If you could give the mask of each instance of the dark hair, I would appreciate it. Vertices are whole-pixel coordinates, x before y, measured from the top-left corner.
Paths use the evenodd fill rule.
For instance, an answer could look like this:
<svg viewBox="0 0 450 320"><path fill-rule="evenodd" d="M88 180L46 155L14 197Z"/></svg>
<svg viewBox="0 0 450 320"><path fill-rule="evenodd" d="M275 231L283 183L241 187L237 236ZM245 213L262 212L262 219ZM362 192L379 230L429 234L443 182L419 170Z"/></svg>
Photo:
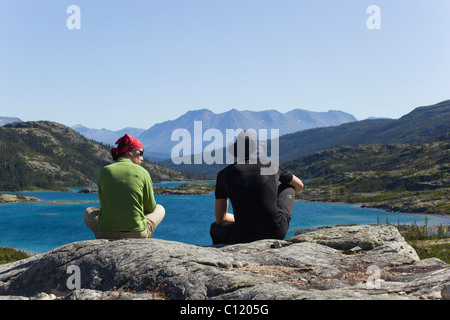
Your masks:
<svg viewBox="0 0 450 320"><path fill-rule="evenodd" d="M126 144L125 140L121 140L118 145L117 148L114 148L111 150L111 154L114 161L117 161L118 157L119 159L121 155L119 155L120 150L126 145Z"/></svg>

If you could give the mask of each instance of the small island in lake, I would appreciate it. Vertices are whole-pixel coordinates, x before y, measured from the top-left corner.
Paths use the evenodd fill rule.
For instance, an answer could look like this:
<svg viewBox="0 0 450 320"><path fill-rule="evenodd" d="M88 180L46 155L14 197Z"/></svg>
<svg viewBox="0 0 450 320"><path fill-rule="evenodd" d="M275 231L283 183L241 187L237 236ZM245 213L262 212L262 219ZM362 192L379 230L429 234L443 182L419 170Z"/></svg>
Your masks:
<svg viewBox="0 0 450 320"><path fill-rule="evenodd" d="M33 201L37 201L40 200L36 197L29 196L25 196L21 194L4 194L0 193L0 204L7 203L17 203Z"/></svg>
<svg viewBox="0 0 450 320"><path fill-rule="evenodd" d="M186 183L172 188L163 186L154 186L154 193L158 195L206 195L215 190L215 183L199 182L193 183Z"/></svg>

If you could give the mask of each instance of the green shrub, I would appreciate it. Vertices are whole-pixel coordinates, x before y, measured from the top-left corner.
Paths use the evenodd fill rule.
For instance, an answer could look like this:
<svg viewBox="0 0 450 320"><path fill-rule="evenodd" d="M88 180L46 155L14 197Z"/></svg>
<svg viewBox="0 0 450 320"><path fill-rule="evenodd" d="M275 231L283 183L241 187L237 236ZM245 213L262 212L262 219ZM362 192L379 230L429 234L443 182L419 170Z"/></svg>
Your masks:
<svg viewBox="0 0 450 320"><path fill-rule="evenodd" d="M3 264L12 262L30 257L31 256L27 253L23 251L18 250L11 248L0 247L0 264Z"/></svg>

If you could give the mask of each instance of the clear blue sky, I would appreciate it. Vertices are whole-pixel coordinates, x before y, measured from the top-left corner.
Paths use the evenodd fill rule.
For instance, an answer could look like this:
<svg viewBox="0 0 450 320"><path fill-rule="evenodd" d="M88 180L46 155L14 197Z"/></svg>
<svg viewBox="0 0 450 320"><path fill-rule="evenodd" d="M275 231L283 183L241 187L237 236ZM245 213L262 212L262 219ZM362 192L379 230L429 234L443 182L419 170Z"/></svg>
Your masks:
<svg viewBox="0 0 450 320"><path fill-rule="evenodd" d="M413 1L399 0L320 0L115 0L0 0L0 116L15 116L25 120L51 120L71 126L80 123L89 127L116 130L129 126L147 128L156 123L176 118L189 110L207 108L219 114L233 108L240 110L260 110L275 109L283 113L296 108L315 111L342 110L362 119L372 116L398 118L417 107L450 99L450 0ZM66 12L68 5L77 4L81 11L81 30L69 30L65 22L71 15ZM381 11L381 29L369 30L365 21L372 15L366 12L369 5L378 5Z"/></svg>

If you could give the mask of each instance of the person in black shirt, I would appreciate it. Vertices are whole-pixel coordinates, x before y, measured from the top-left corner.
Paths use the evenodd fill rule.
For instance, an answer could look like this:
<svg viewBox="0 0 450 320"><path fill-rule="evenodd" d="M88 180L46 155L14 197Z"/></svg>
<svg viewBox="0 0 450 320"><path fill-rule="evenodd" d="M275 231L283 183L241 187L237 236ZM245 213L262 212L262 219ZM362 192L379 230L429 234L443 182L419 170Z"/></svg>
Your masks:
<svg viewBox="0 0 450 320"><path fill-rule="evenodd" d="M216 221L211 225L210 232L213 244L229 244L249 242L262 239L285 239L294 206L294 197L303 187L302 180L278 166L273 174L261 174L263 168L273 166L273 164L263 164L257 154L257 141L242 132L234 144L234 156L238 155L237 148L239 143L245 143L245 159L242 159L220 171L217 177L215 195L215 215ZM230 199L234 214L228 213L228 199Z"/></svg>

